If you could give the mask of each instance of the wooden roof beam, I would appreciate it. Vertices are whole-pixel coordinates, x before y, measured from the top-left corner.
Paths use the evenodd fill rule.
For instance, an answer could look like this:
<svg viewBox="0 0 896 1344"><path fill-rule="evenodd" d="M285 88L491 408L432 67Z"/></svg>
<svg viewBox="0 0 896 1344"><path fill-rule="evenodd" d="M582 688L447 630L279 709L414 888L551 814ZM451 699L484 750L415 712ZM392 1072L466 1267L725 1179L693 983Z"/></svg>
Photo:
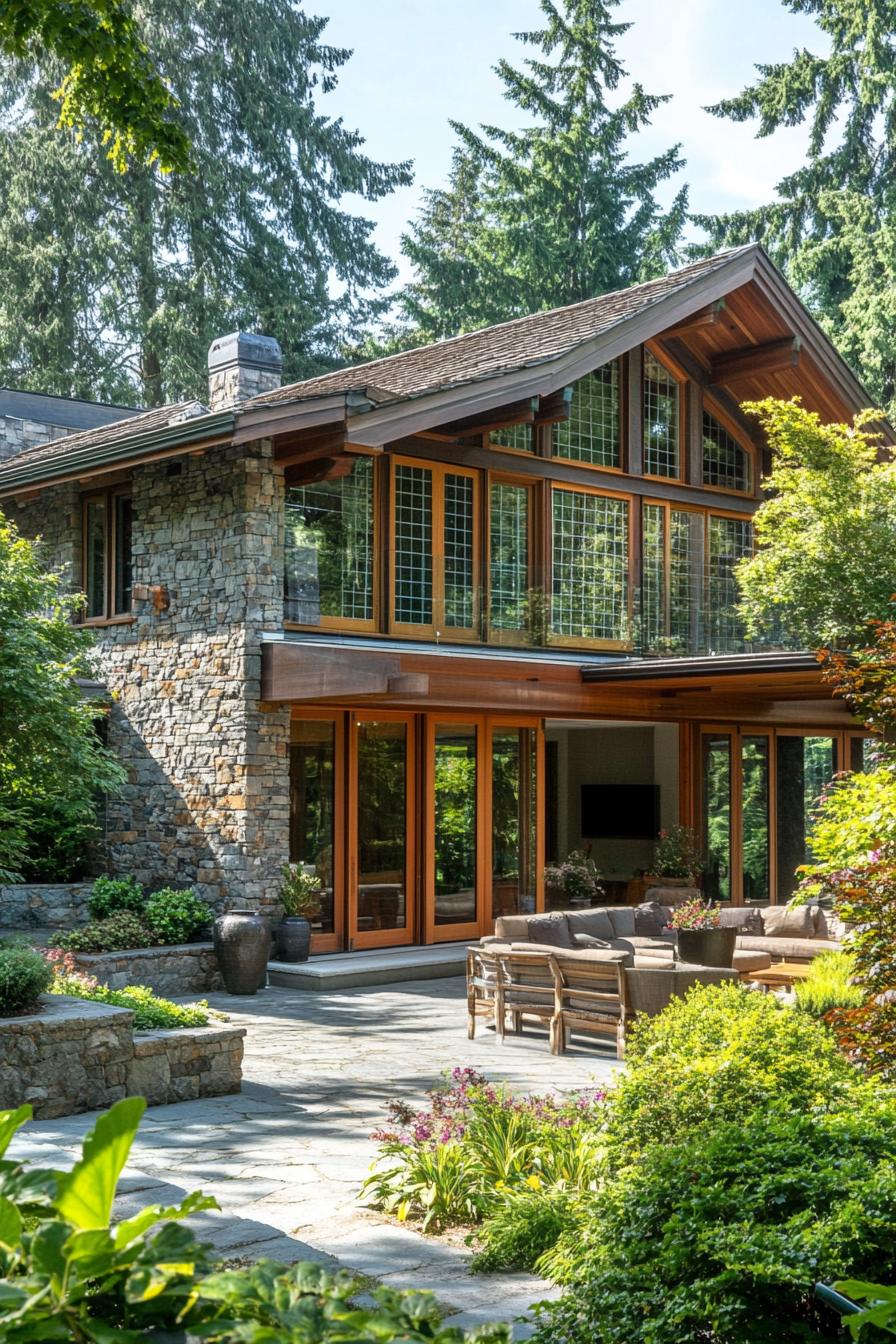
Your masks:
<svg viewBox="0 0 896 1344"><path fill-rule="evenodd" d="M727 302L722 298L672 326L661 333L661 339L684 334L694 330L717 326L720 322Z"/></svg>
<svg viewBox="0 0 896 1344"><path fill-rule="evenodd" d="M719 355L711 362L710 383L730 383L741 378L798 367L800 361L801 347L800 337L794 336L752 347L746 347Z"/></svg>
<svg viewBox="0 0 896 1344"><path fill-rule="evenodd" d="M467 437L518 424L534 422L539 405L539 397L532 397L491 409L478 415L468 416L438 427L437 433L453 437Z"/></svg>
<svg viewBox="0 0 896 1344"><path fill-rule="evenodd" d="M568 420L574 391L573 386L566 386L553 393L541 397L535 420L535 424L552 424Z"/></svg>

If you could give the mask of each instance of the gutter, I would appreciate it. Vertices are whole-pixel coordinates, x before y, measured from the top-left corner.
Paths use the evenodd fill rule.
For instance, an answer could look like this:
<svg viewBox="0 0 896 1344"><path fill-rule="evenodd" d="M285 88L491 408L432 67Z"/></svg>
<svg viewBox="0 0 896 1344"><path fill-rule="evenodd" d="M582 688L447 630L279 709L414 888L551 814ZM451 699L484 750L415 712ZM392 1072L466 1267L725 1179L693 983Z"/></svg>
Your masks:
<svg viewBox="0 0 896 1344"><path fill-rule="evenodd" d="M684 676L717 677L763 673L803 672L817 670L819 666L816 656L808 651L791 652L771 652L756 654L734 654L672 659L633 659L626 663L611 665L589 664L581 667L582 682L591 683L677 679Z"/></svg>

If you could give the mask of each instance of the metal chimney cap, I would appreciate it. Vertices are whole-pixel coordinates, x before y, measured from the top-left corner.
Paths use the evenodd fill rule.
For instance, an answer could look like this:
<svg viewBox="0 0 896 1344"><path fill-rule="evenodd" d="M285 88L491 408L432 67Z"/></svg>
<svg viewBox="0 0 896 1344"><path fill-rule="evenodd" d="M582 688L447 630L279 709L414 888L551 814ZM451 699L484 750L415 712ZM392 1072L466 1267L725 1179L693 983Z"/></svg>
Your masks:
<svg viewBox="0 0 896 1344"><path fill-rule="evenodd" d="M209 347L208 356L208 368L210 373L218 372L232 368L251 368L276 373L282 372L282 351L276 339L262 335L240 332L234 332L215 339Z"/></svg>

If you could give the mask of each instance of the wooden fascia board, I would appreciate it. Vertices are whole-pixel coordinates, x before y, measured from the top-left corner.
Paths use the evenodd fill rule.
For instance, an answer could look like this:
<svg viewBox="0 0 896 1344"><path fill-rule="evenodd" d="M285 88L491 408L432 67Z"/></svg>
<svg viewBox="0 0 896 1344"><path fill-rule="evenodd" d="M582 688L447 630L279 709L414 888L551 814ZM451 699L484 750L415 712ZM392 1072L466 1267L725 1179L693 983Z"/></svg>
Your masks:
<svg viewBox="0 0 896 1344"><path fill-rule="evenodd" d="M714 358L710 367L709 381L711 385L726 384L765 373L774 372L799 367L802 339L797 334L752 346L744 346L721 354Z"/></svg>
<svg viewBox="0 0 896 1344"><path fill-rule="evenodd" d="M112 459L108 464L98 464L93 467L81 466L49 476L37 478L27 484L17 485L0 484L0 499L26 496L35 497L44 491L59 486L74 483L83 484L90 481L103 482L107 477L129 472L133 468L172 458L200 456L210 448L231 442L229 433L194 443L184 443L155 451L133 452L129 456Z"/></svg>
<svg viewBox="0 0 896 1344"><path fill-rule="evenodd" d="M752 279L759 253L758 247L732 258L728 263L654 302L647 308L617 323L559 356L473 382L380 407L355 415L349 414L348 426L352 442L374 445L381 444L447 423L456 417L483 414L499 405L529 396L545 396L583 376L592 369L623 354Z"/></svg>
<svg viewBox="0 0 896 1344"><path fill-rule="evenodd" d="M347 394L340 393L331 396L256 408L245 411L238 411L233 437L234 444L266 438L276 439L278 436L331 425L344 427L348 408Z"/></svg>

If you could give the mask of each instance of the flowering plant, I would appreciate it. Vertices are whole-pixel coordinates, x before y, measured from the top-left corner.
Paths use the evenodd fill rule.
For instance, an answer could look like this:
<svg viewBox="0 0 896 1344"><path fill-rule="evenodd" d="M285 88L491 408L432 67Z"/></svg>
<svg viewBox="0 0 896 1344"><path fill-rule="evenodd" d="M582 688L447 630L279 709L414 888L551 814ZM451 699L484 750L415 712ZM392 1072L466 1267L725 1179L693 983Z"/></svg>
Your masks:
<svg viewBox="0 0 896 1344"><path fill-rule="evenodd" d="M684 878L694 883L705 869L705 859L702 848L694 831L688 827L677 825L660 831L654 848L653 869L656 875L672 878Z"/></svg>
<svg viewBox="0 0 896 1344"><path fill-rule="evenodd" d="M597 867L590 855L573 850L561 864L546 867L544 871L545 885L572 900L583 900L593 903L601 899L605 894Z"/></svg>
<svg viewBox="0 0 896 1344"><path fill-rule="evenodd" d="M689 930L702 931L720 927L721 913L720 907L705 903L699 897L674 907L670 919L669 927L678 930Z"/></svg>

